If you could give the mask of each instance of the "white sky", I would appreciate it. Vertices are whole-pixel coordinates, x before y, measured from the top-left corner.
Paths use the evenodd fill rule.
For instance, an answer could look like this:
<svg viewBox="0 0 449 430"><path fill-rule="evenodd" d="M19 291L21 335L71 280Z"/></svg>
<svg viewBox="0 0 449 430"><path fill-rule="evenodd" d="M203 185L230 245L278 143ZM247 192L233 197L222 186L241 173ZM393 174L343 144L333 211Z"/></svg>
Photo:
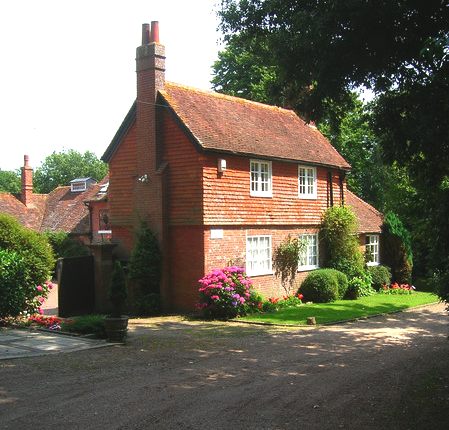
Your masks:
<svg viewBox="0 0 449 430"><path fill-rule="evenodd" d="M217 0L23 0L1 0L0 5L0 125L0 170L14 170L23 165L23 154L29 154L31 167L38 167L46 156L64 149L75 149L81 152L88 150L100 157L110 142L135 98L135 49L141 43L141 23L157 20L160 26L160 41L166 46L166 80L205 89L210 88L211 66L217 57L220 35L217 30L218 21L215 14Z"/></svg>

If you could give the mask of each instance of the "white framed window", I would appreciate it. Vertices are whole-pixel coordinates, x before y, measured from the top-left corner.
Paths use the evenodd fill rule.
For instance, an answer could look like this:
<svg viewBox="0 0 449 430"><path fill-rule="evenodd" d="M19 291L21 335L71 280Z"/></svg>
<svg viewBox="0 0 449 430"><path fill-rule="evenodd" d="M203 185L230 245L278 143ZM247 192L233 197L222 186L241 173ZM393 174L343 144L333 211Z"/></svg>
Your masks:
<svg viewBox="0 0 449 430"><path fill-rule="evenodd" d="M304 234L299 236L300 241L304 243L305 247L300 256L298 264L298 270L301 271L311 270L315 269L319 267L319 259L318 234Z"/></svg>
<svg viewBox="0 0 449 430"><path fill-rule="evenodd" d="M80 181L82 182L75 182L71 183L71 191L74 192L81 192L86 190L87 188L86 182L84 181Z"/></svg>
<svg viewBox="0 0 449 430"><path fill-rule="evenodd" d="M270 161L250 160L250 196L268 197L272 197L272 165Z"/></svg>
<svg viewBox="0 0 449 430"><path fill-rule="evenodd" d="M379 235L366 235L365 248L366 255L368 256L367 265L373 266L374 265L379 265L380 261L379 256Z"/></svg>
<svg viewBox="0 0 449 430"><path fill-rule="evenodd" d="M304 166L299 165L298 168L298 197L305 199L317 199L317 176L316 167Z"/></svg>
<svg viewBox="0 0 449 430"><path fill-rule="evenodd" d="M272 257L271 236L248 236L246 242L246 272L249 276L271 274L272 272Z"/></svg>

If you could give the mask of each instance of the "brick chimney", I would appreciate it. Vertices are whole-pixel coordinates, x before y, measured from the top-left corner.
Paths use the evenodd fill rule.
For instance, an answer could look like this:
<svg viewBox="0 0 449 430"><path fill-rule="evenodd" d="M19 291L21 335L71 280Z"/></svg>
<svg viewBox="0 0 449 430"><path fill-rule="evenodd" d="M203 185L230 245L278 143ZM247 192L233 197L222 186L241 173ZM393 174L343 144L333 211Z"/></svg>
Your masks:
<svg viewBox="0 0 449 430"><path fill-rule="evenodd" d="M136 146L137 156L137 182L135 187L134 206L136 216L135 225L141 220L146 220L155 233L161 238L162 232L162 192L161 177L157 173L158 169L156 151L156 108L155 104L158 91L164 89L165 77L165 48L159 41L159 25L157 21L153 21L150 28L149 24L142 24L142 44L136 50L137 94L136 107L136 126L137 142Z"/></svg>
<svg viewBox="0 0 449 430"><path fill-rule="evenodd" d="M21 200L24 205L29 206L31 203L33 192L33 169L29 165L29 156L24 154L24 165L21 169Z"/></svg>

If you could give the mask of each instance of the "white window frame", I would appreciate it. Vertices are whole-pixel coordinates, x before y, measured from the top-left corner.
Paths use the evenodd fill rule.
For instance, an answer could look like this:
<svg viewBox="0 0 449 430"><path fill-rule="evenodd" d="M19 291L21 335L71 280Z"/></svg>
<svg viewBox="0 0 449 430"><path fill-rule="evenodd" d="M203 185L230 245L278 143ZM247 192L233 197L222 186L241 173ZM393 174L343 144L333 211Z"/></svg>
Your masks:
<svg viewBox="0 0 449 430"><path fill-rule="evenodd" d="M313 270L319 268L319 250L318 233L312 234L303 234L299 235L299 240L306 242L306 248L300 257L298 264L298 271L304 271ZM311 261L312 258L315 261Z"/></svg>
<svg viewBox="0 0 449 430"><path fill-rule="evenodd" d="M298 165L298 194L299 198L304 199L317 199L317 171L316 167L303 165Z"/></svg>
<svg viewBox="0 0 449 430"><path fill-rule="evenodd" d="M272 197L272 161L261 160L251 159L250 162L250 196L263 197ZM264 174L268 175L267 180L264 180L263 176ZM262 169L263 166L266 169ZM262 188L267 188L263 190Z"/></svg>
<svg viewBox="0 0 449 430"><path fill-rule="evenodd" d="M272 239L270 235L258 235L256 236L247 236L246 241L246 272L249 276L266 275L272 274Z"/></svg>
<svg viewBox="0 0 449 430"><path fill-rule="evenodd" d="M375 266L380 264L379 251L380 246L380 242L379 240L380 238L378 234L367 234L365 238L365 251L368 255L372 257L372 260L368 261L367 260L367 265L370 266Z"/></svg>
<svg viewBox="0 0 449 430"><path fill-rule="evenodd" d="M80 182L75 182L71 184L71 191L74 192L82 192L86 190L87 188L86 181L78 181Z"/></svg>

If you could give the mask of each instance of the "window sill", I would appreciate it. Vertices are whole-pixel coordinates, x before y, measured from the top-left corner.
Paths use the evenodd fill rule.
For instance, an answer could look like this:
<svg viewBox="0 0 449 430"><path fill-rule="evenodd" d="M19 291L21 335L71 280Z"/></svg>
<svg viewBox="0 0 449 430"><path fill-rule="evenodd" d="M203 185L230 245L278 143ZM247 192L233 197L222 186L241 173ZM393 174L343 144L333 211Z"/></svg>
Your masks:
<svg viewBox="0 0 449 430"><path fill-rule="evenodd" d="M381 264L378 262L367 262L366 264L371 267L372 266L377 266Z"/></svg>
<svg viewBox="0 0 449 430"><path fill-rule="evenodd" d="M250 193L250 197L256 197L267 198L271 198L273 197L272 193L268 194L262 194L254 193Z"/></svg>
<svg viewBox="0 0 449 430"><path fill-rule="evenodd" d="M269 271L271 272L259 273L252 273L244 272L248 275L247 276L251 277L266 276L272 275L274 274L273 271Z"/></svg>
<svg viewBox="0 0 449 430"><path fill-rule="evenodd" d="M302 266L298 267L298 272L311 271L317 269L319 269L319 266L317 265L311 265L309 266Z"/></svg>
<svg viewBox="0 0 449 430"><path fill-rule="evenodd" d="M298 198L302 200L317 200L317 195L298 195Z"/></svg>

